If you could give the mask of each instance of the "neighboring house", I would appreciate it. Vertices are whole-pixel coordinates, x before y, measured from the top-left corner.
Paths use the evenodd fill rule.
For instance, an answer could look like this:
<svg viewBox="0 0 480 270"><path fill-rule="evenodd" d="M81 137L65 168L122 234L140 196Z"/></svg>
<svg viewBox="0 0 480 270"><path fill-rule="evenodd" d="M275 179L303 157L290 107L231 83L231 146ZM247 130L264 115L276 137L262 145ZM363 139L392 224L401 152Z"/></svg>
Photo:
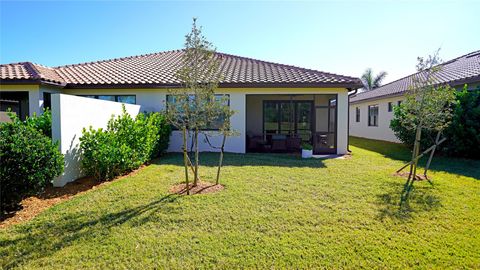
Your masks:
<svg viewBox="0 0 480 270"><path fill-rule="evenodd" d="M237 112L232 118L232 126L240 135L228 139L225 151L241 153L251 150L252 141L267 150L283 150L286 146L285 141L290 138L296 138L294 145L299 146L299 139L313 144L315 154L330 153L347 154L348 136L348 93L363 86L358 78L339 75L220 53L215 54L221 60L220 69L224 77L219 85L218 94L228 95L230 107ZM0 98L1 109L11 108L22 117L41 112L44 107L51 106L51 93L57 93L75 95L140 105L142 111L162 111L165 107L165 103L172 100L167 89L180 87L180 83L175 75L181 64L183 50L177 50L109 60L55 67L47 67L29 62L1 65ZM181 133L174 131L171 137L169 151L181 151ZM202 141L200 148L203 151L215 151ZM218 136L212 143L219 143Z"/></svg>
<svg viewBox="0 0 480 270"><path fill-rule="evenodd" d="M394 142L399 142L390 127L390 123L393 117L393 108L404 100L404 96L412 83L412 79L423 74L416 73L392 82L370 91L359 93L350 97L350 104L349 131L350 135L354 136ZM441 64L441 68L435 75L435 83L442 84L448 84L455 88L462 89L466 83L469 89L476 89L480 87L480 51L476 51Z"/></svg>

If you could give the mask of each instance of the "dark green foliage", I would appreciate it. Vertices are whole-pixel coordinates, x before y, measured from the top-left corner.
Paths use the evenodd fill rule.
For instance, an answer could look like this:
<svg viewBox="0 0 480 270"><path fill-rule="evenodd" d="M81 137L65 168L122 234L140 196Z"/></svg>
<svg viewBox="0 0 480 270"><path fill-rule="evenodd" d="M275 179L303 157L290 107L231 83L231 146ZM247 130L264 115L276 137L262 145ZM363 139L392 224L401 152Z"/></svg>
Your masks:
<svg viewBox="0 0 480 270"><path fill-rule="evenodd" d="M52 142L51 138L44 135L47 130L51 129L46 126L48 122L49 116L32 117L25 121L21 121L14 116L11 123L0 123L0 184L1 188L0 192L1 214L7 211L15 209L22 198L28 195L36 194L42 191L52 179L63 171L63 157L58 149L58 144Z"/></svg>
<svg viewBox="0 0 480 270"><path fill-rule="evenodd" d="M80 144L82 151L82 165L87 175L93 176L99 180L110 179L114 177L125 173L137 168L146 162L162 153L167 148L170 134L170 126L167 122L163 114L158 113L140 114L134 119L124 110L123 114L110 120L106 129L84 129L82 137L80 139Z"/></svg>
<svg viewBox="0 0 480 270"><path fill-rule="evenodd" d="M470 158L480 158L480 90L467 91L465 87L462 91L456 91L456 104L454 104L453 115L450 125L445 129L443 133L448 139L441 145L439 150L445 154ZM413 146L415 131L403 127L400 123L405 114L403 104L394 108L394 117L391 122L390 126L399 140L408 145ZM435 132L424 129L421 144L424 150L433 144L436 136Z"/></svg>
<svg viewBox="0 0 480 270"><path fill-rule="evenodd" d="M52 119L51 112L49 109L45 109L42 115L39 116L29 117L25 120L25 123L30 126L41 132L46 136L50 138L52 137Z"/></svg>
<svg viewBox="0 0 480 270"><path fill-rule="evenodd" d="M390 127L398 139L405 144L410 148L413 147L415 138L415 130L407 128L401 124L401 119L404 119L406 116L406 109L402 102L402 104L394 107L394 116L390 123ZM422 150L427 148L433 144L435 139L434 132L424 129L422 131L423 136L421 142Z"/></svg>
<svg viewBox="0 0 480 270"><path fill-rule="evenodd" d="M443 151L451 155L460 156L478 159L480 158L480 90L468 91L464 87L464 91L457 92L457 103L454 110L451 126L444 132L448 139L443 148Z"/></svg>
<svg viewBox="0 0 480 270"><path fill-rule="evenodd" d="M161 155L168 148L171 131L171 126L167 119L165 115L160 113L149 113L147 114L141 114L137 117L146 117L148 121L147 127L154 126L152 127L157 127L158 132L157 132L156 136L152 137L153 139L153 146L150 153L149 158L152 159Z"/></svg>
<svg viewBox="0 0 480 270"><path fill-rule="evenodd" d="M302 143L301 148L304 150L313 150L313 146L311 144L307 143Z"/></svg>

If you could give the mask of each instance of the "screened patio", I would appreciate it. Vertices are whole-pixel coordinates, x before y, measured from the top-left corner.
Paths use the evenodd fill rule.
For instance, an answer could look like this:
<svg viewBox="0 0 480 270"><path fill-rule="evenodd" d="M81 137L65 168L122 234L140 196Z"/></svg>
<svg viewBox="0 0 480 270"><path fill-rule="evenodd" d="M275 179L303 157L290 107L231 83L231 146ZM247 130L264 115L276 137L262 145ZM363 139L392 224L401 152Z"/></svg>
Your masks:
<svg viewBox="0 0 480 270"><path fill-rule="evenodd" d="M337 94L284 94L278 95L270 94L246 95L246 128L247 152L300 152L302 144L308 143L313 146L314 154L325 154L336 153L337 109Z"/></svg>

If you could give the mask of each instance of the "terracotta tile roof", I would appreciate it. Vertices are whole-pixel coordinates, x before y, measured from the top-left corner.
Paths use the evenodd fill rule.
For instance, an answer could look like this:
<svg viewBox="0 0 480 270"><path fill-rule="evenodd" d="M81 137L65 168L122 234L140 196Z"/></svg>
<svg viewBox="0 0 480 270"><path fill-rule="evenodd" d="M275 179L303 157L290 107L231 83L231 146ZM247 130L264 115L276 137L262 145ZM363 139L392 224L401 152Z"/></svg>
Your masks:
<svg viewBox="0 0 480 270"><path fill-rule="evenodd" d="M480 50L479 50L451 60L441 64L441 68L435 75L434 82L440 84L448 84L452 86L462 85L466 83L480 82ZM391 96L400 95L407 91L413 83L414 78L420 77L424 77L426 73L416 73L369 91L360 93L351 97L350 102L357 102L372 99L376 99Z"/></svg>
<svg viewBox="0 0 480 270"><path fill-rule="evenodd" d="M183 50L177 50L101 61L55 67L51 68L29 63L24 63L1 65L1 80L38 79L63 83L70 87L166 87L180 85L176 75L177 70L181 67ZM362 86L358 78L351 77L292 66L258 60L222 53L215 53L220 60L220 68L222 75L221 86L228 87L247 87L251 86L260 87L276 86L303 87L346 87L357 88ZM38 73L33 74L27 70L29 65L34 66Z"/></svg>
<svg viewBox="0 0 480 270"><path fill-rule="evenodd" d="M64 81L59 75L55 69L37 64L29 62L22 62L20 63L14 63L10 64L0 65L0 75L1 80L28 80L37 81L39 80L63 85Z"/></svg>

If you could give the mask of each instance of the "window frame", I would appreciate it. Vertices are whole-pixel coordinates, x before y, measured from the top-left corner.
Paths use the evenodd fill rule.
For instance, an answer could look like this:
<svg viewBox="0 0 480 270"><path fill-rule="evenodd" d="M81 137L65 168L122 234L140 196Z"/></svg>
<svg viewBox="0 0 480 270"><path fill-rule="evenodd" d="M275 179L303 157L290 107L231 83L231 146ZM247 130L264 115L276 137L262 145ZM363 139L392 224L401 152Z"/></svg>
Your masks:
<svg viewBox="0 0 480 270"><path fill-rule="evenodd" d="M388 102L387 109L388 112L392 112L393 110L393 102Z"/></svg>
<svg viewBox="0 0 480 270"><path fill-rule="evenodd" d="M356 107L355 117L356 117L355 119L357 123L359 123L361 118L361 114L360 109L359 107Z"/></svg>
<svg viewBox="0 0 480 270"><path fill-rule="evenodd" d="M371 127L378 127L379 112L379 108L378 104L373 104L375 105L369 105L368 108L368 126Z"/></svg>
<svg viewBox="0 0 480 270"><path fill-rule="evenodd" d="M128 104L136 105L137 103L136 95L132 94L110 95L112 94L100 94L96 95L77 95L81 97L92 98L100 100L111 101L111 100L100 99L99 97L102 96L113 96L114 98L114 100L112 101L116 102ZM118 101L119 96L120 97L133 97L134 99L134 103L127 103Z"/></svg>

